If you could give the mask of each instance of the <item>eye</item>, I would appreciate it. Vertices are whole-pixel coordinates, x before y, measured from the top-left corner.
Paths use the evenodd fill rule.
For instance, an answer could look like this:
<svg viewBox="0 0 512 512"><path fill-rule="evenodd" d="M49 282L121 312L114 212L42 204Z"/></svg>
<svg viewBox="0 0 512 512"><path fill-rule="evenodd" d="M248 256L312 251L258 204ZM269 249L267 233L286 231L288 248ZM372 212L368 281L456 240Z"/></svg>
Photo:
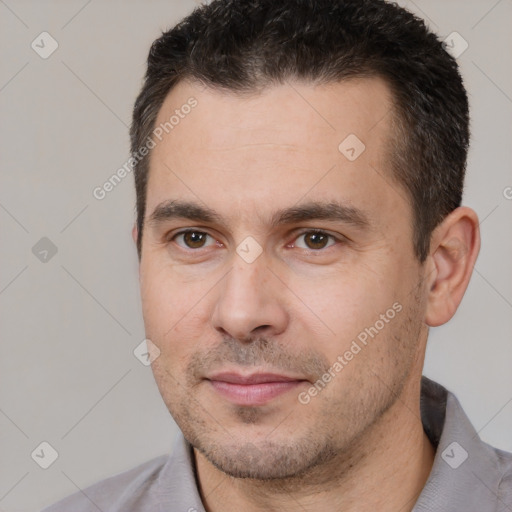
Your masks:
<svg viewBox="0 0 512 512"><path fill-rule="evenodd" d="M293 245L297 247L312 250L319 250L327 248L336 243L336 239L334 236L327 233L323 231L315 230L311 230L298 235L296 241ZM303 238L304 242L302 245L296 242L302 238ZM332 243L328 244L331 239Z"/></svg>
<svg viewBox="0 0 512 512"><path fill-rule="evenodd" d="M173 241L181 240L182 243L176 242L180 247L187 249L199 249L207 247L206 242L208 237L212 239L215 244L215 239L208 234L204 232L196 230L189 229L177 233L170 239Z"/></svg>

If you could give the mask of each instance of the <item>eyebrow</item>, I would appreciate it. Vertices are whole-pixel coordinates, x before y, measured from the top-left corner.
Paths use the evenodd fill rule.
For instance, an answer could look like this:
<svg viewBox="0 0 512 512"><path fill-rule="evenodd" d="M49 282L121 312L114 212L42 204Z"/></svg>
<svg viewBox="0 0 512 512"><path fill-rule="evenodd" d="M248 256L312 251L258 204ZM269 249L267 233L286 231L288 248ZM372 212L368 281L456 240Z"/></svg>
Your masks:
<svg viewBox="0 0 512 512"><path fill-rule="evenodd" d="M367 214L360 209L334 201L325 202L311 201L298 206L294 206L276 211L271 215L269 224L271 228L284 225L314 220L322 220L342 222L361 229L367 229L371 227L371 223ZM148 223L153 227L174 219L187 219L193 221L213 224L226 225L222 216L212 209L194 202L178 200L168 200L157 205L148 219Z"/></svg>

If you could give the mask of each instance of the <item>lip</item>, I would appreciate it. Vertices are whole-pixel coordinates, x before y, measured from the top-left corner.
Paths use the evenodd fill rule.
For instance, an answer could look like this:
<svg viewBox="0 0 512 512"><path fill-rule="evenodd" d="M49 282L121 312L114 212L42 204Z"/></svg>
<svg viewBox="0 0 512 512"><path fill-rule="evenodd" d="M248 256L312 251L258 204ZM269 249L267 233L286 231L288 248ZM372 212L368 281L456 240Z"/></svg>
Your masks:
<svg viewBox="0 0 512 512"><path fill-rule="evenodd" d="M231 372L224 372L212 376L207 379L212 387L219 395L237 405L243 405L247 406L262 405L281 395L295 389L307 380L283 375L268 373L257 373L249 375L243 375Z"/></svg>
<svg viewBox="0 0 512 512"><path fill-rule="evenodd" d="M233 372L222 372L207 378L213 381L220 381L235 384L248 385L265 383L276 382L286 382L304 380L299 378L277 374L271 373L256 373L248 375L243 375Z"/></svg>

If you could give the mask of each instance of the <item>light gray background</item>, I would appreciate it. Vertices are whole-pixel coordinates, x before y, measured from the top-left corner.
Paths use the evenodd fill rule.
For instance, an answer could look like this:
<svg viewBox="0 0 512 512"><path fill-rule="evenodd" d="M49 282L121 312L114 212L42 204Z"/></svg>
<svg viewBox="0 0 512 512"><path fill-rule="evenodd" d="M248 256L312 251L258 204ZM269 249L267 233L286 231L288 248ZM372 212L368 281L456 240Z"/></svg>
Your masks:
<svg viewBox="0 0 512 512"><path fill-rule="evenodd" d="M0 72L1 156L0 220L2 231L0 282L2 353L0 360L0 510L25 512L38 509L92 483L170 450L177 429L161 400L149 367L143 366L132 353L144 337L137 278L137 259L130 232L134 217L134 188L131 174L100 202L91 194L125 162L128 155L128 130L133 102L140 87L150 43L196 5L193 1L56 1L0 0L1 68ZM512 200L507 200L503 192L512 185L512 80L509 57L512 53L512 0L404 1L400 3L420 15L442 38L457 30L470 45L459 59L472 104L472 142L464 203L474 208L481 219L483 245L470 286L455 318L447 325L431 330L424 374L442 383L456 394L483 440L512 452ZM41 31L48 31L59 43L57 51L44 61L30 46ZM57 450L59 457L47 470L40 469L30 454L44 440ZM55 244L59 252L45 263L36 258L31 249L44 236Z"/></svg>

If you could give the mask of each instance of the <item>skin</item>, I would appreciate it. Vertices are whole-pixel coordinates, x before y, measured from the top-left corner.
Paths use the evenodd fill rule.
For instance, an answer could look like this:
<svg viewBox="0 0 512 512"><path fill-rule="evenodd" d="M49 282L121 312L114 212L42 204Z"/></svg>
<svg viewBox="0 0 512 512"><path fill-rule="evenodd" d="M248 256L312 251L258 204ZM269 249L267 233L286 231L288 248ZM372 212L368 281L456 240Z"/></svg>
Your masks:
<svg viewBox="0 0 512 512"><path fill-rule="evenodd" d="M412 209L404 189L392 179L385 151L392 142L390 91L384 82L374 77L320 86L295 82L269 87L257 94L241 96L182 81L169 93L156 122L164 122L193 95L199 104L152 150L140 268L140 283L146 334L161 352L151 367L167 408L194 448L200 494L208 512L242 509L247 512L277 510L411 511L428 477L436 453L422 429L419 406L420 382L429 327L443 324L453 316L466 290L480 245L477 215L467 207L456 208L433 232L429 258L421 265L412 250ZM233 371L246 375L265 370L304 380L293 389L261 405L238 406L219 394L206 378L219 371ZM269 220L275 211L311 201L337 201L363 211L368 221L366 228L339 220L313 219L273 227ZM351 345L352 341L397 302L402 308L306 405L298 400ZM176 217L156 223L149 220L156 207L169 199L192 201L216 211L223 221L205 222ZM352 163L337 148L349 134L355 134L367 147ZM249 264L235 249L250 235L263 251ZM186 227L208 235L192 239L174 235ZM314 228L336 238L313 238L305 232Z"/></svg>

